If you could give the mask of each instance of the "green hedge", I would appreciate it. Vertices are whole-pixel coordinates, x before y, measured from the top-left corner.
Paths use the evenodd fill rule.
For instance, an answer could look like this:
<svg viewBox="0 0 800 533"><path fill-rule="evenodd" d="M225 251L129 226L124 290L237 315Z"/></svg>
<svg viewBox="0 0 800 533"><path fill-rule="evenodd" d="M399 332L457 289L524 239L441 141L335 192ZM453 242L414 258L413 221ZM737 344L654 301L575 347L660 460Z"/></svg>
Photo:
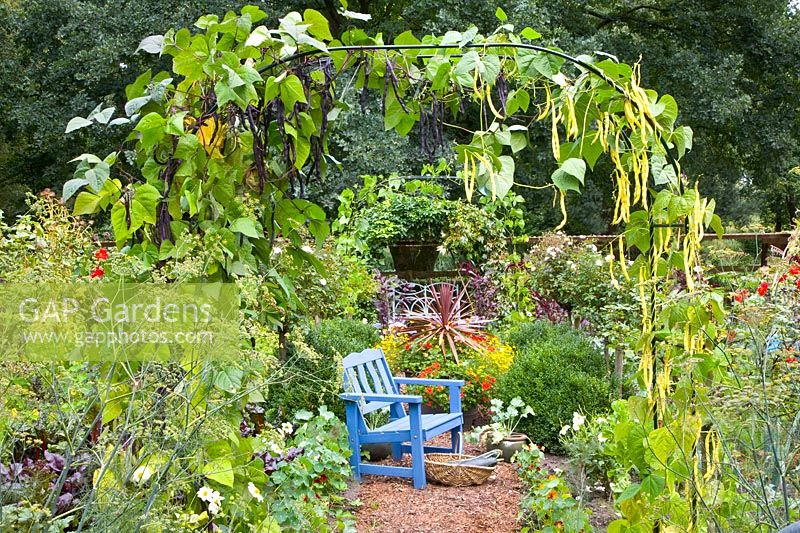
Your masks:
<svg viewBox="0 0 800 533"><path fill-rule="evenodd" d="M280 385L272 388L268 399L271 408L276 408L290 414L302 409L314 412L323 404L338 415L343 416L344 408L339 397L341 390L341 358L353 352L358 352L376 345L379 339L378 333L374 326L350 319L326 319L316 325L312 325L307 333L287 344L287 360L281 367L284 377Z"/></svg>
<svg viewBox="0 0 800 533"><path fill-rule="evenodd" d="M553 325L547 322L535 322L518 325L504 335L505 341L515 347L517 354L510 368L499 380L495 390L495 396L507 402L517 395L534 409L535 415L523 420L518 430L525 433L537 444L542 444L551 452L563 452L559 443L559 432L562 426L571 422L574 410L589 415L609 407L614 386L601 351L594 346L589 339L578 331L566 325Z"/></svg>

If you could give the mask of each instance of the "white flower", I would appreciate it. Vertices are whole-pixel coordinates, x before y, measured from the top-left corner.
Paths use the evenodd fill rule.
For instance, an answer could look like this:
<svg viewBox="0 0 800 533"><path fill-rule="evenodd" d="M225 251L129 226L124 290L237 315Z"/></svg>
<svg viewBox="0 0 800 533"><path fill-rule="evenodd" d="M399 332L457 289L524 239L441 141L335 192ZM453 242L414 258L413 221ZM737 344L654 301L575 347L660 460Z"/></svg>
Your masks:
<svg viewBox="0 0 800 533"><path fill-rule="evenodd" d="M595 260L595 266L599 266L598 267L603 266L603 260L599 259Z"/></svg>
<svg viewBox="0 0 800 533"><path fill-rule="evenodd" d="M598 433L598 441L601 443L603 443L607 441L608 440L602 433Z"/></svg>
<svg viewBox="0 0 800 533"><path fill-rule="evenodd" d="M219 512L220 508L219 504L215 502L210 502L208 506L208 510L211 514L215 515Z"/></svg>
<svg viewBox="0 0 800 533"><path fill-rule="evenodd" d="M585 417L579 413L574 411L573 415L572 426L575 431L579 430L581 426L585 423Z"/></svg>
<svg viewBox="0 0 800 533"><path fill-rule="evenodd" d="M221 501L225 499L218 491L214 490L211 494L209 500L209 504L216 504L217 506L221 505Z"/></svg>
<svg viewBox="0 0 800 533"><path fill-rule="evenodd" d="M293 431L293 427L291 423L287 422L284 422L281 426L281 432L285 435L291 435Z"/></svg>
<svg viewBox="0 0 800 533"><path fill-rule="evenodd" d="M613 262L615 258L612 254L610 254L605 256L605 260L608 262Z"/></svg>
<svg viewBox="0 0 800 533"><path fill-rule="evenodd" d="M212 496L212 495L214 491L213 490L206 486L202 486L197 492L197 496L202 500L208 502Z"/></svg>
<svg viewBox="0 0 800 533"><path fill-rule="evenodd" d="M248 491L253 498L260 502L263 502L263 496L259 488L255 486L252 482L248 482Z"/></svg>
<svg viewBox="0 0 800 533"><path fill-rule="evenodd" d="M588 249L593 253L597 252L597 248L594 244L590 244L589 246L588 244Z"/></svg>
<svg viewBox="0 0 800 533"><path fill-rule="evenodd" d="M132 475L131 478L135 483L140 484L146 483L149 480L153 473L152 469L146 466L141 466L135 470Z"/></svg>
<svg viewBox="0 0 800 533"><path fill-rule="evenodd" d="M124 70L125 69L127 69L128 65L126 63L122 62L120 62L119 65L120 68Z"/></svg>
<svg viewBox="0 0 800 533"><path fill-rule="evenodd" d="M568 425L566 425L562 427L559 433L559 435L563 435L562 436L567 434L570 428L570 426Z"/></svg>
<svg viewBox="0 0 800 533"><path fill-rule="evenodd" d="M272 253L274 255L280 255L282 252L282 248L278 247L280 246L275 246L274 248L273 246Z"/></svg>
<svg viewBox="0 0 800 533"><path fill-rule="evenodd" d="M301 248L302 251L310 254L313 253L313 249L308 245L303 245Z"/></svg>
<svg viewBox="0 0 800 533"><path fill-rule="evenodd" d="M606 421L607 420L603 417L599 417L594 421L599 424L604 424Z"/></svg>
<svg viewBox="0 0 800 533"><path fill-rule="evenodd" d="M274 442L271 442L269 446L270 451L275 454L278 455L282 454L283 451L281 447L278 443Z"/></svg>
<svg viewBox="0 0 800 533"><path fill-rule="evenodd" d="M321 278L320 280L320 284L323 286L326 286L327 284L327 280L325 278Z"/></svg>

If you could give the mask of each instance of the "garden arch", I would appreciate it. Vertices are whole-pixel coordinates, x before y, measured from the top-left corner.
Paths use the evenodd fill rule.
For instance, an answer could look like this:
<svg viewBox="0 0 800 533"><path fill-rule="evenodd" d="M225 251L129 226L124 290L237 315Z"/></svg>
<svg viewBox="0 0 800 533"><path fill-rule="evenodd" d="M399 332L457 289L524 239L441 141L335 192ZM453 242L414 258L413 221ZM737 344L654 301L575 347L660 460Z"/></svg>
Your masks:
<svg viewBox="0 0 800 533"><path fill-rule="evenodd" d="M208 274L222 280L262 268L277 301L293 306L291 286L270 264L277 234L294 244L289 252L300 261L316 261L301 248L306 229L320 242L329 232L322 209L301 197L308 180L322 175L328 162L326 133L346 105L336 96L340 82L366 96L370 90L380 92L385 128L406 135L418 122L424 139L436 146L442 143L446 112L457 118L470 105L479 105L479 128L455 147L468 200L477 191L501 197L514 185L514 154L529 147L528 125L541 121L550 121L552 154L557 166L551 182L566 218L564 199L568 191L580 192L587 170L605 153L613 163L616 203L613 223L626 225L619 240L616 267L639 286L642 314L640 385L647 392L644 408L657 432L661 423L676 424L672 452L683 454L685 491L676 484L666 487L655 470L641 474L652 483L640 493L656 498L664 489L687 495L691 503L688 530L700 524L704 478L695 444L702 438L699 417L690 401L678 406L667 401L676 384L694 378L675 363L711 346L713 324L722 318L722 304L712 296L694 292L699 244L707 228L722 230L712 202L687 185L677 161L692 145L691 129L675 125L679 110L674 98L641 88L638 65L630 66L608 59L597 60L530 43L541 36L529 27L516 34L499 9L500 26L492 35L481 36L476 28L418 39L406 31L389 43L355 29L334 40L326 19L313 9L285 15L276 29L257 24L266 14L250 5L239 14L202 17L196 24L199 34L183 29L143 40L140 50L172 57L172 72L144 73L127 90L126 116L112 120L114 108L98 109L90 116L73 119L67 131L97 123L112 125L135 124L128 140L133 150L80 156L74 179L65 185L64 198L76 195L74 211L81 215L109 209L117 243L155 261L177 255L186 242L196 237L221 249ZM675 280L678 271L688 292L666 302L658 296ZM630 266L626 261L626 248L642 252ZM138 169L141 179L125 168L125 161ZM667 329L674 335L657 336L655 331ZM575 67L573 72L561 71L566 62Z"/></svg>

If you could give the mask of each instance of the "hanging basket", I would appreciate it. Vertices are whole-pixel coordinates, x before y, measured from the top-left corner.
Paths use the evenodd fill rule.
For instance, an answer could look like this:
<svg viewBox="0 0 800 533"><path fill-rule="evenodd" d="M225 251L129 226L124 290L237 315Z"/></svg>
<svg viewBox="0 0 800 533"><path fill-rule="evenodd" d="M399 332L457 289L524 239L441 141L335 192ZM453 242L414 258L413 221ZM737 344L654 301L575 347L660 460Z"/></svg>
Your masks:
<svg viewBox="0 0 800 533"><path fill-rule="evenodd" d="M434 453L425 455L425 466L426 476L428 480L444 485L459 487L475 485L481 485L494 473L499 451L491 451L476 457L460 454ZM490 466L477 466L481 463L492 465ZM473 462L477 464L468 464Z"/></svg>

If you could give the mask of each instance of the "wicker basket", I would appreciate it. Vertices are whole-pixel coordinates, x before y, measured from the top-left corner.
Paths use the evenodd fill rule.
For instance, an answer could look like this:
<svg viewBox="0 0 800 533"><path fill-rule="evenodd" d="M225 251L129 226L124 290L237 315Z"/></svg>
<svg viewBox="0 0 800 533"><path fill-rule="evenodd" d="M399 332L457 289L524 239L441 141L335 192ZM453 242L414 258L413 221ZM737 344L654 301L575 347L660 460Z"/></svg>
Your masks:
<svg viewBox="0 0 800 533"><path fill-rule="evenodd" d="M483 484L495 471L495 466L489 467L455 464L450 462L473 458L473 456L453 453L433 453L425 455L426 479L445 485L458 487Z"/></svg>

